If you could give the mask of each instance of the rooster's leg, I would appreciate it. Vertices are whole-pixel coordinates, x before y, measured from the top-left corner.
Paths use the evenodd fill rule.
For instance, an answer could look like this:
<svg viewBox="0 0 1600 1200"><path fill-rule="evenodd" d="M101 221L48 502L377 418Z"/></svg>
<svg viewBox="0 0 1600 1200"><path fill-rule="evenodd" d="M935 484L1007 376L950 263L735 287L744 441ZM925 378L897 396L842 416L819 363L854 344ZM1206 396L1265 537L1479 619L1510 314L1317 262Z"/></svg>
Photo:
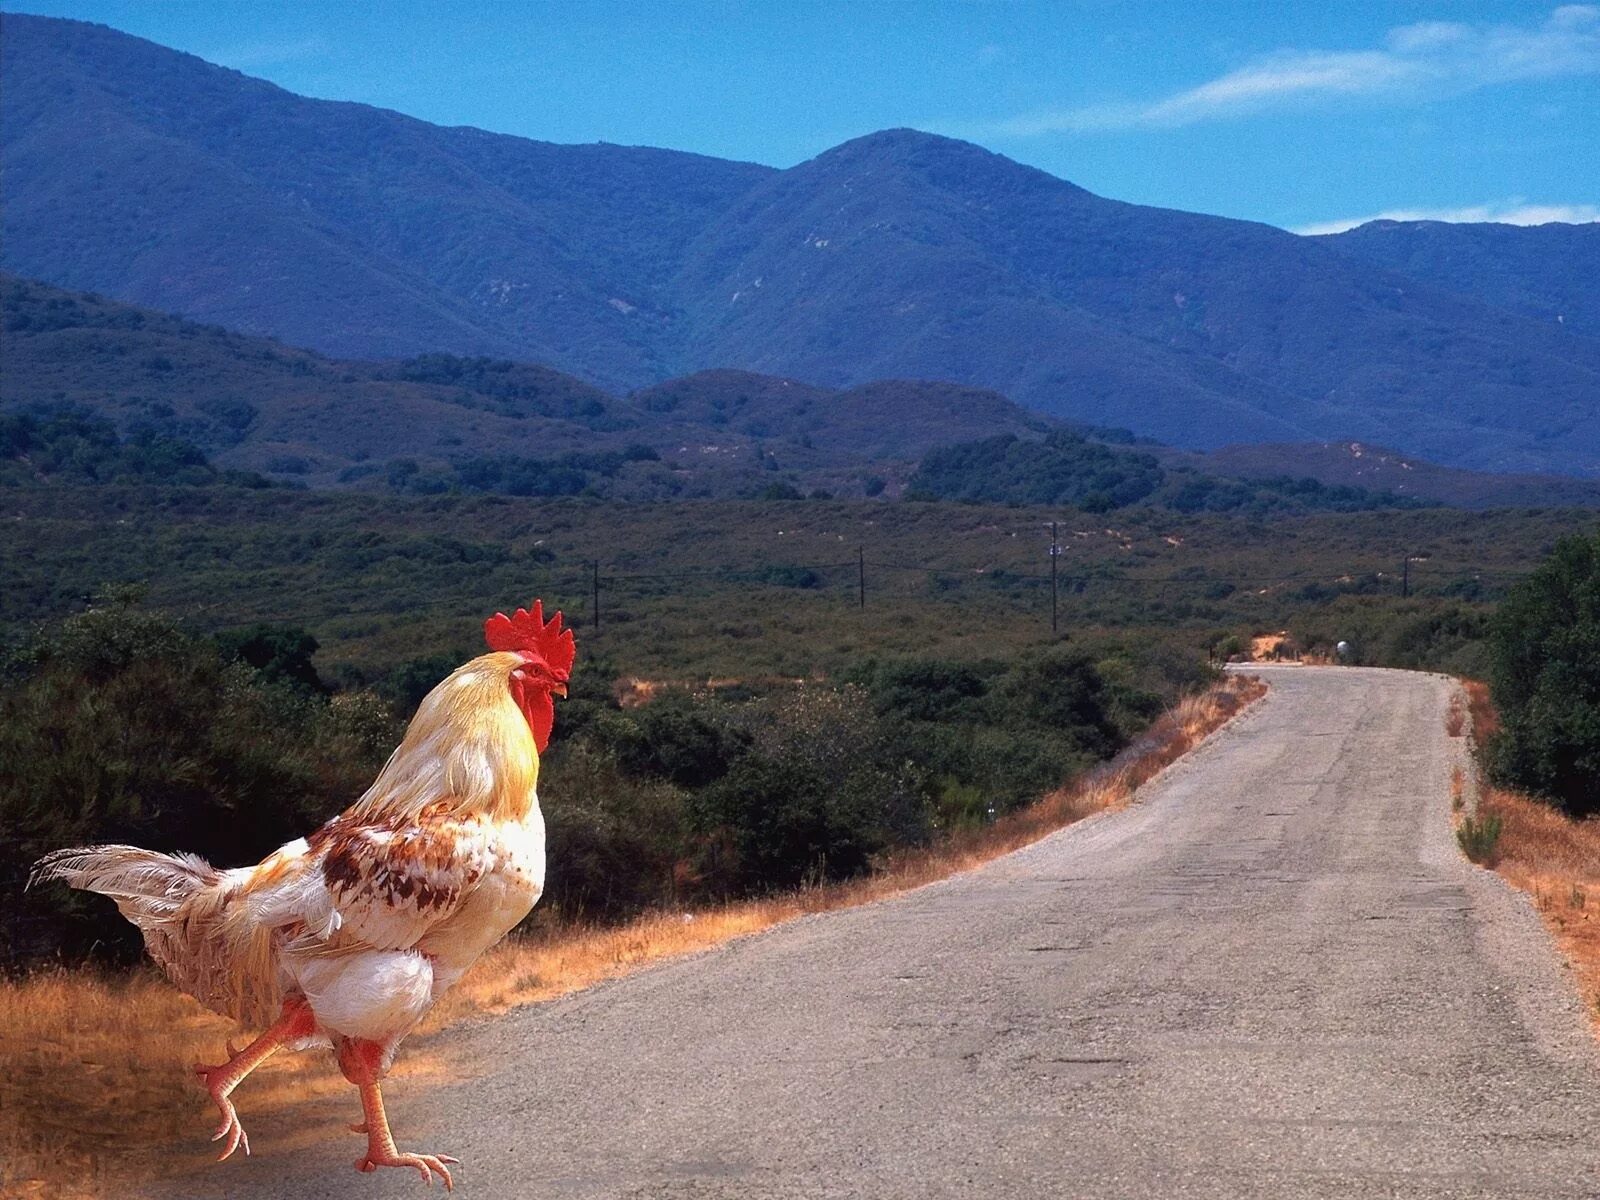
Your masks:
<svg viewBox="0 0 1600 1200"><path fill-rule="evenodd" d="M263 1062L284 1043L308 1036L316 1030L316 1019L303 999L296 997L285 1001L280 1019L241 1051L235 1052L229 1043L229 1061L217 1066L195 1065L194 1069L221 1114L222 1120L212 1140L228 1139L218 1161L225 1159L242 1146L247 1156L250 1152L249 1142L230 1098L232 1092L246 1076Z"/></svg>
<svg viewBox="0 0 1600 1200"><path fill-rule="evenodd" d="M347 1078L358 1087L365 1120L362 1125L352 1127L353 1131L367 1133L368 1145L365 1155L354 1164L361 1172L371 1172L380 1167L407 1167L418 1170L425 1183L431 1184L436 1172L447 1191L453 1191L453 1180L447 1164L458 1164L459 1160L451 1156L402 1152L397 1149L387 1119L379 1084L385 1050L379 1043L351 1038L339 1047L339 1063Z"/></svg>

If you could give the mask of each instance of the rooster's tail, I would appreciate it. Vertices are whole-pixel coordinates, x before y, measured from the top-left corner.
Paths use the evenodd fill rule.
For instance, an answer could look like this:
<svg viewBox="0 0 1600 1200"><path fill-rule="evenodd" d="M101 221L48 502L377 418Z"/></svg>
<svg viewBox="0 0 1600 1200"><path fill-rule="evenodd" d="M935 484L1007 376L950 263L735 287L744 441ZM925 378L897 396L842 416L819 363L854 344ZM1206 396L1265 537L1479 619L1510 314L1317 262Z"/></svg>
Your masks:
<svg viewBox="0 0 1600 1200"><path fill-rule="evenodd" d="M122 914L142 930L171 918L197 892L220 881L222 875L203 860L193 855L170 855L125 845L105 845L62 849L47 854L34 865L28 886L59 879L75 888L105 895L115 900Z"/></svg>
<svg viewBox="0 0 1600 1200"><path fill-rule="evenodd" d="M276 1000L269 996L243 998L235 964L240 957L229 927L232 891L223 874L202 859L190 854L169 855L123 844L59 849L38 860L32 871L28 886L59 879L75 888L104 895L114 900L123 916L140 930L149 954L176 985L216 1011L242 1020L257 1017L255 1000L269 1008Z"/></svg>

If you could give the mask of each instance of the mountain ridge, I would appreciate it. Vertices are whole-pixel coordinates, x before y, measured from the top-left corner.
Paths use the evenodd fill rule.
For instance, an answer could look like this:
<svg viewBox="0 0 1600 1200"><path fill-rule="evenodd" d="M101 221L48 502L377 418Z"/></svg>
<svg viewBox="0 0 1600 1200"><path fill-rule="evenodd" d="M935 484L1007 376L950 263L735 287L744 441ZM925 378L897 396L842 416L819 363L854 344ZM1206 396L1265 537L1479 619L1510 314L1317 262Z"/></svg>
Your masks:
<svg viewBox="0 0 1600 1200"><path fill-rule="evenodd" d="M1447 468L1368 444L1246 445L1197 454L1136 438L1125 431L1076 427L1028 411L995 392L940 381L880 380L840 390L728 368L698 372L618 396L541 365L435 354L388 362L339 361L273 341L0 274L0 327L8 368L0 376L0 416L84 412L124 436L160 438L182 467L185 444L224 471L244 471L310 487L389 485L400 490L583 487L597 479L619 499L691 498L821 489L842 496L899 495L927 456L1009 437L1035 442L1057 435L1101 444L1070 452L1084 461L1146 454L1187 481L1227 493L1239 481L1263 481L1264 496L1361 505L1385 503L1383 494L1468 508L1559 505L1600 508L1600 480L1485 474ZM1295 486L1306 481L1370 493L1342 499Z"/></svg>
<svg viewBox="0 0 1600 1200"><path fill-rule="evenodd" d="M433 351L544 362L610 391L627 391L707 368L738 368L842 388L880 378L940 379L1001 392L1035 410L1205 450L1238 441L1377 441L1457 467L1600 475L1600 344L1574 283L1540 292L1539 245L1513 239L1473 255L1380 246L1372 237L1304 238L1253 222L1123 204L967 143L905 129L865 135L785 171L651 148L553 145L465 127L443 128L363 105L313 100L103 27L3 14L5 269L309 346L336 357L403 357ZM1600 245L1600 228L1573 227L1571 261ZM1577 313L1571 325L1551 319L1551 304Z"/></svg>
<svg viewBox="0 0 1600 1200"><path fill-rule="evenodd" d="M385 363L338 360L273 341L0 273L0 331L4 338L6 370L0 373L0 411L77 407L109 420L122 432L144 429L192 442L223 468L251 470L322 486L355 480L399 458L437 466L474 458L556 459L577 454L622 453L642 443L691 477L708 473L767 481L778 468L841 479L864 477L877 460L913 460L936 445L1002 432L1032 435L1063 426L991 392L943 382L880 380L843 391L734 370L705 371L618 396L542 365L434 354Z"/></svg>

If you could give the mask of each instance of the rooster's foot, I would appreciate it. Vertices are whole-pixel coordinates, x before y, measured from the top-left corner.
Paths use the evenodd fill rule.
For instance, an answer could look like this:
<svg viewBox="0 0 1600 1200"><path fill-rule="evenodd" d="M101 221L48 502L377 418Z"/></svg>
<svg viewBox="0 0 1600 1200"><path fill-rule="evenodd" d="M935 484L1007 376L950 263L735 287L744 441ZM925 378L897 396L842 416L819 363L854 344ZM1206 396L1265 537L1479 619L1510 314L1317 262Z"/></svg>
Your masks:
<svg viewBox="0 0 1600 1200"><path fill-rule="evenodd" d="M218 1161L225 1160L242 1147L246 1155L250 1154L249 1141L230 1097L235 1088L282 1044L309 1035L317 1028L314 1014L302 998L293 997L285 1001L280 1019L242 1050L236 1048L230 1039L227 1043L228 1061L219 1065L195 1064L194 1071L220 1113L222 1120L212 1138L213 1142L227 1139Z"/></svg>
<svg viewBox="0 0 1600 1200"><path fill-rule="evenodd" d="M232 1058L229 1063L216 1066L195 1065L194 1070L221 1114L221 1122L210 1140L214 1142L228 1139L217 1161L225 1160L241 1147L248 1157L250 1153L249 1141L229 1095L243 1077L237 1071Z"/></svg>
<svg viewBox="0 0 1600 1200"><path fill-rule="evenodd" d="M446 1164L459 1164L460 1160L451 1156L409 1153L373 1147L354 1165L361 1172L371 1172L380 1167L410 1167L418 1170L426 1184L431 1186L434 1172L438 1174L446 1191L453 1191L453 1180Z"/></svg>

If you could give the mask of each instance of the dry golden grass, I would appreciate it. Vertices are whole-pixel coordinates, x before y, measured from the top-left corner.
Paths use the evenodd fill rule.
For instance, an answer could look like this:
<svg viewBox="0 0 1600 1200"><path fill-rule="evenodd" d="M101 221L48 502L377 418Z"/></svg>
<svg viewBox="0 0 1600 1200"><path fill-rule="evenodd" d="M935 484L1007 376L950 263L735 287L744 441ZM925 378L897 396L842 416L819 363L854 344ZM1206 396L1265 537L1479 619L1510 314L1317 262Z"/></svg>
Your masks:
<svg viewBox="0 0 1600 1200"><path fill-rule="evenodd" d="M1478 798L1478 818L1499 817L1502 829L1487 865L1534 899L1535 905L1572 967L1597 1031L1600 1035L1600 816L1579 821L1536 799L1496 787L1485 787ZM1480 750L1500 727L1486 684L1464 680L1475 742Z"/></svg>
<svg viewBox="0 0 1600 1200"><path fill-rule="evenodd" d="M197 1134L210 1128L211 1110L190 1071L193 1062L221 1062L231 1024L184 996L151 970L124 976L59 968L0 983L0 1196L93 1197L115 1195L129 1182L196 1169L211 1158ZM497 947L432 1011L399 1058L397 1072L412 1075L441 1068L428 1052L428 1038L464 1019L558 997L655 961L692 953L803 915L868 903L978 866L1091 814L1128 805L1138 788L1267 690L1258 678L1231 677L1204 694L1187 698L1161 718L1128 754L984 828L954 835L931 846L894 853L869 877L696 912L651 914L616 927L553 926ZM282 1054L266 1063L237 1094L243 1120L348 1090L326 1054Z"/></svg>
<svg viewBox="0 0 1600 1200"><path fill-rule="evenodd" d="M1490 865L1513 885L1528 893L1572 967L1600 1034L1600 817L1579 821L1538 800L1497 788L1486 788L1479 800L1479 814L1500 816L1502 828Z"/></svg>
<svg viewBox="0 0 1600 1200"><path fill-rule="evenodd" d="M150 969L122 975L79 969L51 969L0 984L0 1195L87 1196L114 1194L117 1182L209 1162L204 1141L191 1136L208 1129L209 1107L190 1071L195 1061L222 1062L232 1024L202 1007ZM241 1104L244 1115L349 1088L324 1056L281 1055L267 1063L252 1079Z"/></svg>
<svg viewBox="0 0 1600 1200"><path fill-rule="evenodd" d="M1491 700L1487 683L1475 680L1462 680L1462 686L1467 698L1473 736L1477 746L1480 750L1487 745L1500 728L1499 716Z"/></svg>

